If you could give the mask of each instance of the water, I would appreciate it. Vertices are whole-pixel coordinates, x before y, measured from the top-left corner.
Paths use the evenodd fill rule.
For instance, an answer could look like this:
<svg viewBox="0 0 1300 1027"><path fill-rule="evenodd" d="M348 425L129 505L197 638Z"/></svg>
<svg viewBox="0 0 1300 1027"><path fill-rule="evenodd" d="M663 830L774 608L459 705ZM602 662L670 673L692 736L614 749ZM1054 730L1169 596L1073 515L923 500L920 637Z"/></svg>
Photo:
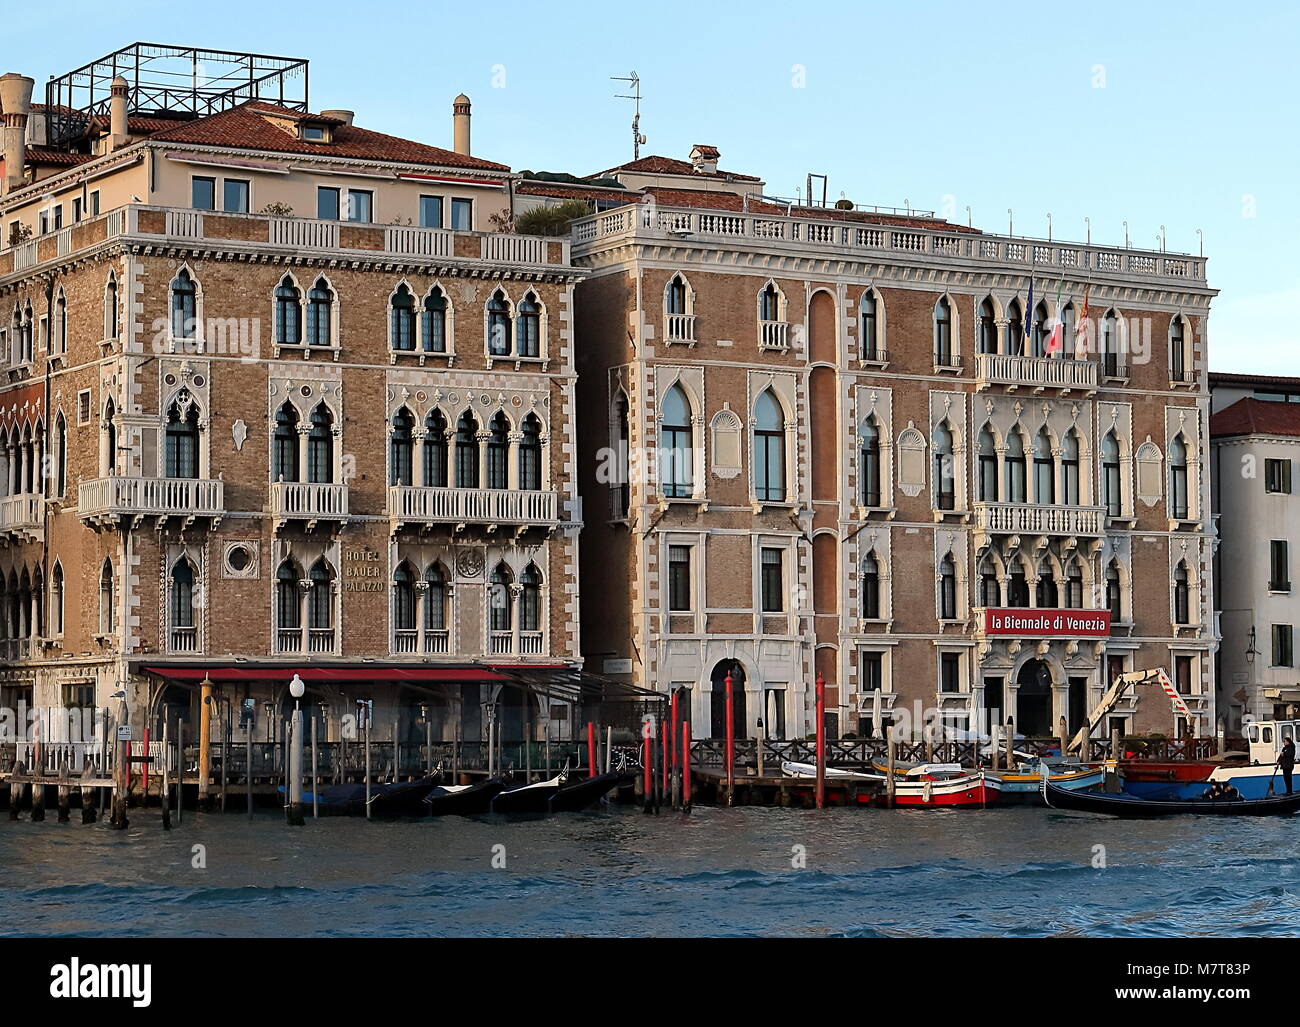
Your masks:
<svg viewBox="0 0 1300 1027"><path fill-rule="evenodd" d="M608 810L524 820L454 818L388 823L331 817L293 830L268 811L256 817L187 814L178 830L162 832L157 810L134 811L128 832L92 825L0 821L0 935L91 936L824 936L1292 936L1300 934L1300 865L1293 858L1300 818L1181 818L1141 822L1027 808L978 811L711 809L652 817L626 806ZM192 867L194 844L206 847L206 870ZM506 868L492 869L493 846L504 846ZM806 869L791 868L796 845L806 848ZM1097 845L1105 846L1105 869L1093 868Z"/></svg>

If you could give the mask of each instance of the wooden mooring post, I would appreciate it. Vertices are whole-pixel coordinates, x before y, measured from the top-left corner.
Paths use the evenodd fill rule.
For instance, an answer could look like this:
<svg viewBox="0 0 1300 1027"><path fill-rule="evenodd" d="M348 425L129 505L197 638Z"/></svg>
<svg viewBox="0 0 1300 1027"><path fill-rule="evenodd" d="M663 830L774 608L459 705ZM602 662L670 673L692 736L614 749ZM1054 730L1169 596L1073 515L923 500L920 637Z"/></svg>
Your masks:
<svg viewBox="0 0 1300 1027"><path fill-rule="evenodd" d="M115 829L126 829L129 825L127 810L127 795L129 779L129 757L131 750L131 744L129 740L116 741L114 747L114 783L111 801L110 825Z"/></svg>
<svg viewBox="0 0 1300 1027"><path fill-rule="evenodd" d="M692 783L691 776L692 771L691 762L691 725L689 720L684 720L682 726L682 765L683 777L682 781L683 787L682 796L684 809L690 810L691 802Z"/></svg>
<svg viewBox="0 0 1300 1027"><path fill-rule="evenodd" d="M59 764L58 775L61 782L57 788L57 822L66 823L70 821L71 799L71 786L62 782L68 778L69 768L66 758L62 758Z"/></svg>
<svg viewBox="0 0 1300 1027"><path fill-rule="evenodd" d="M31 810L30 819L34 822L45 821L45 785L43 779L43 767L37 762L33 768L31 788Z"/></svg>
<svg viewBox="0 0 1300 1027"><path fill-rule="evenodd" d="M169 741L168 718L165 712L163 718L160 804L161 808L161 822L164 830L171 830L172 826L170 800L171 796L169 759L170 753Z"/></svg>
<svg viewBox="0 0 1300 1027"><path fill-rule="evenodd" d="M886 726L887 771L886 776L886 804L888 808L893 808L895 804L896 789L895 766L896 747L894 734L895 726L891 723Z"/></svg>
<svg viewBox="0 0 1300 1027"><path fill-rule="evenodd" d="M20 761L16 761L12 768L10 785L9 820L18 820L23 797L24 787L19 778L25 774L25 765Z"/></svg>
<svg viewBox="0 0 1300 1027"><path fill-rule="evenodd" d="M82 820L82 824L90 824L96 822L95 788L87 783L95 777L95 768L92 760L87 760L83 768L82 775L83 782L80 788L80 796Z"/></svg>

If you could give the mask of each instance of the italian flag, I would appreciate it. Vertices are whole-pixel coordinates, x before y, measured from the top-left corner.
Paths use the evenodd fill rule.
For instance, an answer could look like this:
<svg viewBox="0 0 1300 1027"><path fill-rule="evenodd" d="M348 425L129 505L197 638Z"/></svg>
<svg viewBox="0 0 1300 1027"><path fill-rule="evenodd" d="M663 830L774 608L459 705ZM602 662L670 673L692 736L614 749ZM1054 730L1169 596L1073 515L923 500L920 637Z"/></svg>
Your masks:
<svg viewBox="0 0 1300 1027"><path fill-rule="evenodd" d="M1058 289L1055 306L1056 312L1050 335L1046 343L1046 352L1049 356L1061 353L1064 348L1064 326L1060 316L1061 308L1060 303L1063 284Z"/></svg>

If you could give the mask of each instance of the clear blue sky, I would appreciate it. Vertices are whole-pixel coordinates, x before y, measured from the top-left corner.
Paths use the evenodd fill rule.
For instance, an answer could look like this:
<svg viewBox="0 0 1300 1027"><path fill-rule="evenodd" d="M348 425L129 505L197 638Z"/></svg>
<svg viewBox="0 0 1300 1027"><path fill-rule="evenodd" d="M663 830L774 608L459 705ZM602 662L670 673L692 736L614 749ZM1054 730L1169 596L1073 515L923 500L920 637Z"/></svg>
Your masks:
<svg viewBox="0 0 1300 1027"><path fill-rule="evenodd" d="M0 64L34 77L40 94L47 79L136 40L249 50L310 58L312 107L354 109L362 126L450 146L450 99L463 89L474 101L474 152L514 167L592 173L630 158L630 104L610 77L636 70L643 79L645 152L684 157L696 141L719 146L724 168L761 175L773 193L791 196L809 171L829 174L831 197L952 212L960 220L970 205L976 226L1003 232L1012 207L1017 234L1045 235L1050 210L1056 238L1084 238L1084 216L1091 216L1094 241L1122 243L1127 219L1133 245L1155 246L1163 223L1170 248L1195 252L1203 229L1211 284L1221 290L1210 325L1212 369L1300 375L1300 209L1298 205L1300 8L1293 3L1097 2L1060 8L1038 3L752 3L738 6L670 0L641 4L411 3L221 1L207 8L150 0L65 0L53 22L48 3L10 3L5 13Z"/></svg>

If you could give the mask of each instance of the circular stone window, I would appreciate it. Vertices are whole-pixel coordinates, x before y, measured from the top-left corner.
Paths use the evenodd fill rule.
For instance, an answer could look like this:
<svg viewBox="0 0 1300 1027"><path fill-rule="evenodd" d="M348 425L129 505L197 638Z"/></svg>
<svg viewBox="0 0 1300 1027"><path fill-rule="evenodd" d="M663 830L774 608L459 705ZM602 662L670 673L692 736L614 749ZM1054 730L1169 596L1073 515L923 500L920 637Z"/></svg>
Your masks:
<svg viewBox="0 0 1300 1027"><path fill-rule="evenodd" d="M230 544L225 548L224 563L226 577L248 578L257 576L257 552L255 543L247 542L235 542Z"/></svg>

